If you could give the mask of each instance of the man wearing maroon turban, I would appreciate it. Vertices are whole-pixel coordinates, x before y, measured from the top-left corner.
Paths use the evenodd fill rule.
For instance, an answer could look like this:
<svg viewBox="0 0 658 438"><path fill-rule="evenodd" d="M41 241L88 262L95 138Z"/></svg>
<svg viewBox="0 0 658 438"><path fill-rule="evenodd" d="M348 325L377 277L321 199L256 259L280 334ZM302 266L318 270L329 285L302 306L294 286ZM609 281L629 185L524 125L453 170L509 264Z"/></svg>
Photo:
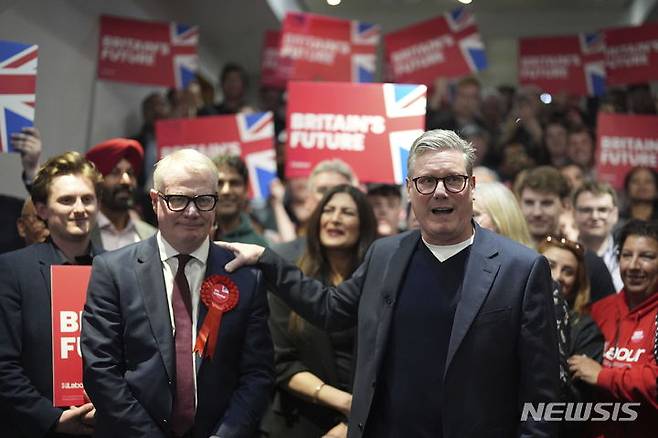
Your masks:
<svg viewBox="0 0 658 438"><path fill-rule="evenodd" d="M100 209L98 216L98 225L92 232L91 238L93 243L107 250L114 250L132 243L138 242L155 234L156 229L147 223L141 220L133 208L138 176L142 169L144 154L142 147L138 141L124 138L114 138L105 141L91 148L86 154L86 158L94 163L103 176Z"/></svg>

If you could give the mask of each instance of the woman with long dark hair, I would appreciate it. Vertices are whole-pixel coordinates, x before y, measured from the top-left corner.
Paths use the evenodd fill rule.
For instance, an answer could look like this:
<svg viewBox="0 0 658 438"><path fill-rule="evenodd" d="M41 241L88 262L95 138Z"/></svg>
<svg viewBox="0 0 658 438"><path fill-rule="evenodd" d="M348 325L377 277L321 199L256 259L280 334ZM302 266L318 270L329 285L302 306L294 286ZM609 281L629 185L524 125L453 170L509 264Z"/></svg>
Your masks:
<svg viewBox="0 0 658 438"><path fill-rule="evenodd" d="M347 428L345 419L351 407L352 361L355 341L353 329L328 333L312 325L293 312L279 299L270 294L270 326L275 346L276 390L271 414L265 423L271 438L301 438L327 436L345 436ZM304 273L319 279L327 284L336 285L349 278L363 260L368 248L376 236L377 226L373 212L364 194L352 186L342 185L329 189L308 220L306 250L297 264Z"/></svg>

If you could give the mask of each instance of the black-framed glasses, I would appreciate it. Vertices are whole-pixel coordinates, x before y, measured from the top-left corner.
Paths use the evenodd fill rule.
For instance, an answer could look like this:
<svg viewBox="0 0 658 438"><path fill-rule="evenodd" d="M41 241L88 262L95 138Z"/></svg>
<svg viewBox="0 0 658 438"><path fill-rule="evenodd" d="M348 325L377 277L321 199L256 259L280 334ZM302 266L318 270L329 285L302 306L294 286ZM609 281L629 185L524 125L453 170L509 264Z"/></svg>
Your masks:
<svg viewBox="0 0 658 438"><path fill-rule="evenodd" d="M414 183L416 189L420 194L429 195L434 193L440 181L442 181L446 191L452 193L459 193L465 189L469 176L465 175L451 175L444 177L437 177L426 175L428 176L421 176L411 179Z"/></svg>
<svg viewBox="0 0 658 438"><path fill-rule="evenodd" d="M176 212L184 211L188 206L190 202L194 203L198 211L210 211L214 209L218 199L217 195L211 194L197 195L193 197L184 195L174 194L166 195L158 191L158 196L163 199L170 210Z"/></svg>

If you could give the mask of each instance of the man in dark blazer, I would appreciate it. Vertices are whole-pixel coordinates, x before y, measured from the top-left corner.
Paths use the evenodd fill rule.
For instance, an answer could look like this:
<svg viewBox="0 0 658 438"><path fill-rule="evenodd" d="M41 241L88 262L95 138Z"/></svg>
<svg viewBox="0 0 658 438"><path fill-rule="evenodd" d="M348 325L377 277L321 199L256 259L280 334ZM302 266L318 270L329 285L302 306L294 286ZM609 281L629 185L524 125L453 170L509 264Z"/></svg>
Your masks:
<svg viewBox="0 0 658 438"><path fill-rule="evenodd" d="M85 388L97 409L96 437L186 437L205 438L212 436L227 438L250 437L266 408L273 379L273 350L268 328L266 298L260 272L247 268L229 276L222 266L232 258L231 253L210 243L208 236L214 219L217 196L217 169L209 158L194 150L182 150L166 157L158 163L154 175L155 189L151 190L152 203L158 217L159 231L154 237L106 254L94 260L87 301L83 315L82 346ZM216 291L224 285L230 299L238 300L222 314L214 355L211 351L213 334L211 328L205 345L196 353L191 349L214 311L200 295L201 286L214 280Z"/></svg>
<svg viewBox="0 0 658 438"><path fill-rule="evenodd" d="M92 434L93 407L90 403L71 409L53 406L51 295L51 265L91 264L91 257L100 251L90 244L90 233L95 224L98 207L97 195L101 176L91 164L75 151L51 158L39 171L32 185L32 194L37 214L48 223L50 238L44 243L38 243L0 256L0 425L2 437L53 437Z"/></svg>
<svg viewBox="0 0 658 438"><path fill-rule="evenodd" d="M447 438L488 437L555 437L555 423L520 419L524 403L552 402L558 400L559 372L556 326L552 297L550 271L546 259L530 249L481 228L472 221L472 200L476 183L472 175L474 148L451 131L437 130L424 133L411 147L408 166L407 190L421 229L375 241L361 266L349 280L333 289L309 278L269 250L241 244L221 244L238 256L226 267L229 271L245 263L257 263L267 281L283 299L303 317L331 331L356 324L358 337L357 359L348 437L443 437Z"/></svg>

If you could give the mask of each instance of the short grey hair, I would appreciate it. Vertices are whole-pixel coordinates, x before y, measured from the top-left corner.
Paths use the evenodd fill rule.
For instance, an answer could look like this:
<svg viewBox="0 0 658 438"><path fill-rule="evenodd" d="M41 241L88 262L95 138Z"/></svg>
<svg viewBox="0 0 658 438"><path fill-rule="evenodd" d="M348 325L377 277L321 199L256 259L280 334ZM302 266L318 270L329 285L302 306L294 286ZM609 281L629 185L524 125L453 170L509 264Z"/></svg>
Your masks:
<svg viewBox="0 0 658 438"><path fill-rule="evenodd" d="M415 140L411 147L407 164L407 174L410 175L415 161L417 157L430 151L434 151L438 152L448 150L454 150L462 153L465 161L467 174L472 177L473 170L473 166L476 156L475 150L471 143L464 140L452 130L447 130L437 129L425 132Z"/></svg>
<svg viewBox="0 0 658 438"><path fill-rule="evenodd" d="M308 186L312 191L314 188L314 181L316 176L321 173L330 172L336 173L347 179L351 185L356 186L358 181L351 167L345 162L339 159L332 159L328 160L324 160L318 163L313 169L308 180Z"/></svg>
<svg viewBox="0 0 658 438"><path fill-rule="evenodd" d="M171 154L166 156L156 163L153 178L155 191L163 191L165 188L165 178L172 168L182 168L190 173L196 174L208 172L211 176L213 185L217 191L219 176L218 171L216 166L210 158L204 154L194 149L182 149L176 151Z"/></svg>

